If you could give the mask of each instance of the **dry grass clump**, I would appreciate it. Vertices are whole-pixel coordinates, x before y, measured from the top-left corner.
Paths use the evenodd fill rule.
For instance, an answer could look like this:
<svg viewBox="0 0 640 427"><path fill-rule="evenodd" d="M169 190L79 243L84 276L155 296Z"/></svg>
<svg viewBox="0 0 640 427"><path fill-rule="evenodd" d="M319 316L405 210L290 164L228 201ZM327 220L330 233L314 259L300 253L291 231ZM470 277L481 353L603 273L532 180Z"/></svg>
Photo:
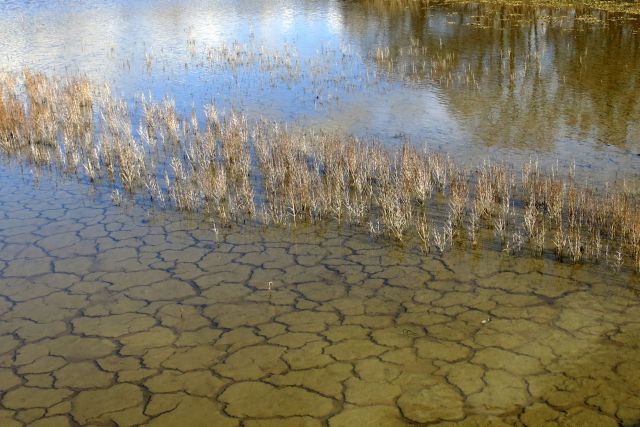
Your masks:
<svg viewBox="0 0 640 427"><path fill-rule="evenodd" d="M121 185L127 192L132 193L142 186L143 180L146 173L145 155L141 140L134 138L132 133L131 122L127 106L123 101L115 101L109 96L102 100L102 125L101 144L96 152L96 157L102 155L110 179L114 181L119 178ZM96 165L89 166L93 170L100 170L101 162L97 160ZM90 165L92 161L89 157L87 161ZM95 175L90 178L95 179Z"/></svg>
<svg viewBox="0 0 640 427"><path fill-rule="evenodd" d="M361 224L366 223L373 199L373 176L378 177L389 185L389 171L380 170L384 160L384 153L377 147L368 146L353 138L345 140L332 135L292 132L279 125L262 122L256 128L254 135L254 144L264 188L264 212L267 221L281 223L288 219L294 222L305 220L313 222L324 219L334 218L338 220Z"/></svg>
<svg viewBox="0 0 640 427"><path fill-rule="evenodd" d="M399 242L403 241L406 233L410 227L413 215L413 201L411 197L411 193L404 191L401 181L396 173L390 173L382 179L382 184L378 193L377 202L379 209L382 223L388 235Z"/></svg>
<svg viewBox="0 0 640 427"><path fill-rule="evenodd" d="M558 260L568 262L604 262L618 269L627 264L640 271L640 196L624 182L596 189L588 183L578 184L573 167L563 176L557 166L545 172L533 160L524 164L520 171L501 163L483 162L475 170L459 166L444 154L424 152L407 143L396 151L374 143L328 133L292 130L280 124L262 121L252 125L239 113L219 115L214 105L207 105L200 115L195 111L183 118L169 99L157 102L142 97L136 110L112 96L107 88L96 90L84 79L58 80L26 72L21 76L3 76L0 80L0 148L4 155L111 185L113 202L121 203L123 195L146 194L148 202L189 212L201 210L221 222L251 220L273 225L336 221L347 226L366 227L375 235L382 235L403 245L417 244L425 254L434 248L442 253L454 244L475 247L482 243L483 229L492 230L505 253L516 254L525 250L536 257L554 254Z"/></svg>
<svg viewBox="0 0 640 427"><path fill-rule="evenodd" d="M8 152L15 151L24 140L26 136L26 113L22 103L18 98L16 77L9 75L3 75L0 80L0 143L3 151Z"/></svg>
<svg viewBox="0 0 640 427"><path fill-rule="evenodd" d="M221 145L220 149L222 156L222 162L225 167L226 175L228 178L231 201L231 205L238 215L245 214L249 216L253 215L255 212L253 189L250 176L252 164L250 153L249 140L249 132L246 118L237 114L232 113L226 121L222 123L220 137Z"/></svg>
<svg viewBox="0 0 640 427"><path fill-rule="evenodd" d="M262 177L264 189L264 198L263 213L265 221L280 224L290 219L295 222L306 219L312 222L325 216L327 214L320 210L321 206L316 202L325 195L320 193L323 189L319 179L319 163L305 164L306 157L304 144L297 145L292 136L276 125L270 130L266 124L260 124L254 132L254 144ZM337 205L340 213L341 201L330 200L327 204L330 208Z"/></svg>
<svg viewBox="0 0 640 427"><path fill-rule="evenodd" d="M93 96L89 82L82 78L65 81L48 77L41 73L34 73L27 70L21 75L0 75L0 144L4 152L18 153L37 165L47 165L59 160L60 156L66 153L69 167L74 168L78 165L79 151L93 148L92 139L94 134L93 123Z"/></svg>
<svg viewBox="0 0 640 427"><path fill-rule="evenodd" d="M469 174L464 170L457 170L451 167L450 178L450 189L449 200L450 216L453 223L457 224L461 224L463 221L469 193Z"/></svg>
<svg viewBox="0 0 640 427"><path fill-rule="evenodd" d="M29 142L32 144L39 144L52 146L56 146L57 138L57 117L58 113L57 108L58 100L60 93L57 82L51 80L43 74L24 71L24 80L25 92L27 99L27 104L26 108L28 115Z"/></svg>

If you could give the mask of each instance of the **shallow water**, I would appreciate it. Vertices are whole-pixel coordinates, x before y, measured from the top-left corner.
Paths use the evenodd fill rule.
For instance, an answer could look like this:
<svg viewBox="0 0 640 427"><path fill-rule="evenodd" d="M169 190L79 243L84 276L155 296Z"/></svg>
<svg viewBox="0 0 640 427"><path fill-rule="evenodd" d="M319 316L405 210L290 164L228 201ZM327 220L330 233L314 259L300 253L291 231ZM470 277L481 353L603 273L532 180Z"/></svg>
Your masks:
<svg viewBox="0 0 640 427"><path fill-rule="evenodd" d="M175 425L316 426L460 424L465 425L637 425L640 421L640 277L627 271L615 272L602 266L561 264L549 259L508 256L496 250L454 249L438 257L369 237L362 229L326 225L268 229L246 224L217 227L205 216L150 210L129 200L114 207L109 189L62 176L42 174L3 161L0 174L0 425ZM488 156L515 163L536 155L544 163L577 164L578 172L596 181L637 174L640 135L638 23L586 10L541 10L483 5L398 8L375 1L235 2L173 1L9 2L0 4L0 70L41 69L53 75L86 74L97 84L108 82L132 103L140 92L174 96L182 113L214 99L220 108L312 127L356 133L395 146L407 138L467 162Z"/></svg>
<svg viewBox="0 0 640 427"><path fill-rule="evenodd" d="M167 95L175 98L179 111L188 112L214 99L222 109L236 108L255 118L259 116L377 138L394 145L406 137L431 149L446 151L464 161L490 156L517 162L536 156L546 163L576 164L595 178L611 180L620 174L636 174L640 158L640 49L637 18L582 10L562 10L476 5L425 8L417 2L404 2L412 7L392 6L398 3L372 0L347 2L308 0L294 4L282 1L130 1L104 0L83 4L65 0L54 2L5 1L0 7L0 69L18 71L28 67L59 75L84 73L98 84L109 82L117 93L132 99L143 92L159 99ZM236 51L255 54L253 61L238 65ZM232 54L218 55L224 45Z"/></svg>
<svg viewBox="0 0 640 427"><path fill-rule="evenodd" d="M6 185L0 195L0 424L6 427L39 420L47 425L91 424L212 425L402 425L449 421L514 425L633 425L640 420L640 284L636 275L617 274L595 267L565 265L546 260L511 257L495 252L451 252L440 258L397 248L349 229L302 227L289 230L268 230L236 226L215 231L206 219L168 213L149 214L134 205L114 206L106 196L75 182L53 183L43 177L37 185L9 168L0 176Z"/></svg>

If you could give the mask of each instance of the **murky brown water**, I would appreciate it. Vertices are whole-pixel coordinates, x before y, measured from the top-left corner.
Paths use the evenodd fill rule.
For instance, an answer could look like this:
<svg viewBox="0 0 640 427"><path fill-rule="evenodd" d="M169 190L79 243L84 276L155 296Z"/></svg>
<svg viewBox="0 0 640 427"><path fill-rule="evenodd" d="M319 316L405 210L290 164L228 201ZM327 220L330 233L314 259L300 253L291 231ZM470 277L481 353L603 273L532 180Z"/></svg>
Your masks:
<svg viewBox="0 0 640 427"><path fill-rule="evenodd" d="M637 426L640 422L640 276L626 271L616 273L601 266L561 264L547 259L508 256L494 250L453 250L440 257L397 247L357 229L307 226L268 229L239 225L218 229L204 216L150 211L130 201L114 207L108 190L56 175L41 175L36 184L30 171L0 162L0 426L28 425L351 426L446 424L493 425ZM223 111L236 108L255 118L262 116L312 127L377 137L390 146L408 138L467 162L490 156L510 163L538 156L543 163L577 164L577 172L595 181L637 175L640 158L640 50L636 20L584 10L537 10L487 5L400 8L380 1L229 2L103 1L88 3L6 1L0 5L0 71L43 70L52 75L85 74L96 84L108 82L131 103L140 92L174 96L182 113L214 99ZM264 48L265 62L246 60ZM239 54L220 53L237 41ZM235 55L246 59L244 65L228 65Z"/></svg>
<svg viewBox="0 0 640 427"><path fill-rule="evenodd" d="M106 196L73 182L53 183L44 176L37 187L8 167L1 177L5 185L0 195L0 425L9 426L26 424L41 425L278 425L403 425L458 421L463 425L635 425L640 419L640 290L637 276L610 273L596 267L559 264L547 260L509 257L493 252L450 252L442 258L428 257L374 241L354 231L300 227L290 230L264 230L235 226L215 232L206 220L171 213L150 215L134 205L113 206Z"/></svg>

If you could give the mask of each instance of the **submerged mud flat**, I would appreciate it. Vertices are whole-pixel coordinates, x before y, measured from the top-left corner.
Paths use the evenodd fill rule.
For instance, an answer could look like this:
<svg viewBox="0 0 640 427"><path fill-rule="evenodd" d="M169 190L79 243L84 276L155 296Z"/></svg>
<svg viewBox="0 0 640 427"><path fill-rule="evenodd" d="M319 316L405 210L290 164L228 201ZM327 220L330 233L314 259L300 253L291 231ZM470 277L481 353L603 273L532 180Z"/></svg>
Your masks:
<svg viewBox="0 0 640 427"><path fill-rule="evenodd" d="M509 257L489 251L451 251L440 259L389 246L355 230L301 226L271 230L238 225L214 231L206 219L173 213L146 214L138 205L113 206L107 195L78 183L43 179L36 189L30 179L4 168L0 206L0 425L71 425L279 425L405 425L435 423L530 425L635 425L640 419L640 298L637 275L608 272L593 266L570 266L543 259Z"/></svg>
<svg viewBox="0 0 640 427"><path fill-rule="evenodd" d="M555 8L560 2L533 2L545 8L483 2L450 5L414 1L6 2L0 7L0 74L15 75L9 90L0 89L0 426L149 425L290 426L517 425L636 426L640 423L640 276L627 263L640 260L635 194L640 135L638 30L637 18L588 8ZM300 128L370 138L393 151L414 140L427 151L448 152L459 165L486 156L506 166L529 161L521 188L544 189L545 197L487 197L517 211L532 236L542 236L537 258L476 243L472 210L469 245L453 244L441 257L401 239L427 236L426 218L387 208L387 218L423 218L393 243L371 221L316 221L319 218L343 217L321 209L328 193L316 192L326 169L308 161L324 152L342 160L349 148L336 139L335 150L300 151L295 144L247 145L248 126L228 127L226 148L241 147L222 161L216 156L220 131L210 133L213 150L195 150L197 139L220 125L200 127L218 113L202 107L214 101L223 116L243 112L253 121L262 119ZM625 255L622 243L610 247L595 236L597 265L580 264L589 246L569 235L572 265L557 262L544 250L546 195L565 194L563 185L537 186L539 163L586 179L583 187L567 186L567 219L583 209L595 213L593 224L611 224L611 214L622 205L621 235L636 252ZM308 179L261 191L266 173L246 173L295 155L292 164ZM434 204L465 212L469 181L434 193ZM19 90L32 82L60 82L77 75L61 96L36 83L34 103ZM293 221L284 221L301 197L301 181L322 203L310 210L293 210ZM403 198L388 197L344 212L377 214ZM395 164L391 155L382 156L385 171L426 161L407 147L403 159L414 160ZM92 102L92 84L114 88L103 111ZM272 206L270 221L245 220L240 207L253 213L260 203ZM621 185L625 198L602 198L597 184ZM99 149L110 135L116 157L99 157ZM347 201L357 200L348 186L340 187ZM368 164L372 157L353 157L351 165ZM555 203L563 232L563 203ZM452 170L447 156L432 157ZM587 187L594 197L576 198ZM286 141L282 132L268 141ZM379 182L375 173L363 182Z"/></svg>

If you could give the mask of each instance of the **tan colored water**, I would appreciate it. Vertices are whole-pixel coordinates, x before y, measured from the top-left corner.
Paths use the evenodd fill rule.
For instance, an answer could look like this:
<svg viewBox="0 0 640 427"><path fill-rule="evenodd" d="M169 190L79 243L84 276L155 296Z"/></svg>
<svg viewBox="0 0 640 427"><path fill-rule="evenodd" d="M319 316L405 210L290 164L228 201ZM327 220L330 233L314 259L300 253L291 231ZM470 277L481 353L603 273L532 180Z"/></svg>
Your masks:
<svg viewBox="0 0 640 427"><path fill-rule="evenodd" d="M638 276L609 273L601 268L560 264L545 260L509 257L493 252L450 252L441 259L403 251L350 230L321 229L261 230L236 226L214 232L206 220L173 214L148 215L134 205L115 207L106 197L73 183L52 184L44 178L37 189L28 179L5 174L0 201L0 425L156 425L263 426L306 425L310 426L399 425L453 422L462 425L635 425L640 419L640 301Z"/></svg>
<svg viewBox="0 0 640 427"><path fill-rule="evenodd" d="M267 229L238 225L216 230L206 217L149 211L129 201L114 207L108 190L45 174L35 186L30 172L0 163L0 426L136 425L199 426L386 426L403 425L638 426L640 417L640 277L627 271L616 273L604 266L560 264L551 260L507 256L495 250L453 250L439 257L371 238L360 230L301 226L289 229ZM249 115L379 138L390 146L407 138L432 150L444 150L463 163L490 157L514 164L536 156L544 165L577 163L577 174L598 181L637 176L640 157L640 45L636 18L580 10L474 5L403 8L381 1L212 1L161 1L29 2L6 0L0 6L0 71L40 70L53 75L84 74L96 84L108 82L131 103L141 92L175 97L178 110L184 114L214 99L222 111L236 108ZM243 54L266 50L267 63L236 66L207 56L235 43Z"/></svg>

